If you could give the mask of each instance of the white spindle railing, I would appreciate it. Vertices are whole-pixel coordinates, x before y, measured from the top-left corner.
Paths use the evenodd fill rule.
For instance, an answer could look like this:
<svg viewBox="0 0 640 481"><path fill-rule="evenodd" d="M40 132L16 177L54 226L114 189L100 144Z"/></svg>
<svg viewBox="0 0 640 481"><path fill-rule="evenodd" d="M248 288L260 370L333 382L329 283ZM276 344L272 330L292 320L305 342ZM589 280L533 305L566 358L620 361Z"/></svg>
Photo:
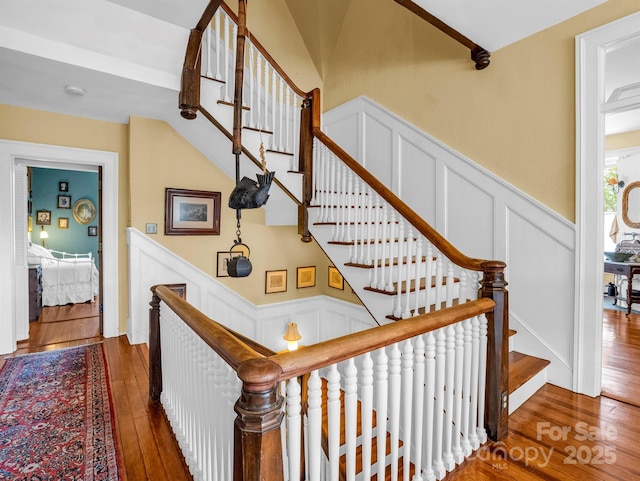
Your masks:
<svg viewBox="0 0 640 481"><path fill-rule="evenodd" d="M234 405L240 394L241 384L234 370L208 346L170 309L161 302L161 335L163 387L161 401L191 473L196 480L215 481L233 479L233 469Z"/></svg>
<svg viewBox="0 0 640 481"><path fill-rule="evenodd" d="M296 170L293 162L297 155L300 123L299 112L303 99L287 82L254 43L250 33L246 40L245 70L243 92L245 111L243 126L271 134L269 149L275 151L293 155L289 169ZM234 83L237 25L224 9L220 8L216 12L202 44L202 75L223 82L222 97L223 102L231 103L234 96Z"/></svg>
<svg viewBox="0 0 640 481"><path fill-rule="evenodd" d="M382 197L364 186L363 181L323 144L315 138L314 143L313 186L312 205L318 207L315 222L333 224L332 242L350 245L350 262L370 267L369 290L383 291L394 295L388 314L396 318L408 318L423 313L475 299L479 281L477 272L463 269L452 262L440 252ZM463 284L462 277L474 279L472 283Z"/></svg>
<svg viewBox="0 0 640 481"><path fill-rule="evenodd" d="M390 479L406 481L442 479L485 441L479 433L484 432L481 425L483 404L479 400L483 398L486 363L478 359L474 341L481 347L486 338L486 329L474 327L486 325L486 316L481 315L379 349L311 373L307 378L307 406L304 424L300 420L303 403L300 396L299 378L288 380L285 423L282 428L287 434L285 450L288 460L289 480L300 480L301 453L306 453L306 479L338 481L342 472L345 480L366 480L377 474L378 479L385 479L385 470L391 474ZM323 409L327 420L326 452L321 453ZM460 446L466 447L464 457ZM323 397L327 404L322 407Z"/></svg>

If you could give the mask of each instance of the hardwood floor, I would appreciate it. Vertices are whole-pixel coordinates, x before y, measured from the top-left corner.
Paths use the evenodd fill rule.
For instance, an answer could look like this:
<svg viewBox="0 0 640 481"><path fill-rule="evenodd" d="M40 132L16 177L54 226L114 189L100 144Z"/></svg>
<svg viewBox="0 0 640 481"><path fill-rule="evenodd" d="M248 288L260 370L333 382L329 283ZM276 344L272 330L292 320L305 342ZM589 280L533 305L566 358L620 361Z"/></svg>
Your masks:
<svg viewBox="0 0 640 481"><path fill-rule="evenodd" d="M640 370L638 366L640 362L640 315L633 312L628 316L625 311L604 309L603 314L603 362L602 387L603 395L635 405L640 407Z"/></svg>
<svg viewBox="0 0 640 481"><path fill-rule="evenodd" d="M17 352L0 359L0 368L4 362L4 358L22 354L76 346L100 342L104 342L115 414L118 445L124 470L122 479L133 481L153 480L164 481L187 481L192 479L161 407L150 401L148 395L148 350L146 345L130 345L125 335L104 340L99 333L98 302L54 307L44 307L38 321L30 324L30 338L19 343Z"/></svg>
<svg viewBox="0 0 640 481"><path fill-rule="evenodd" d="M551 480L625 480L640 479L640 407L608 397L589 398L547 384L510 417L509 436L501 443L489 443L445 479L459 481L506 480L510 481ZM148 400L148 351L146 345L129 345L126 336L104 340L117 423L117 434L127 480L191 480L190 475L161 408ZM605 311L603 370L609 395L632 401L640 398L640 376L633 367L640 358L640 316L609 311ZM72 346L102 341L96 330L98 323L89 303L71 307L45 308L39 322L31 324L31 340L20 344L17 354Z"/></svg>

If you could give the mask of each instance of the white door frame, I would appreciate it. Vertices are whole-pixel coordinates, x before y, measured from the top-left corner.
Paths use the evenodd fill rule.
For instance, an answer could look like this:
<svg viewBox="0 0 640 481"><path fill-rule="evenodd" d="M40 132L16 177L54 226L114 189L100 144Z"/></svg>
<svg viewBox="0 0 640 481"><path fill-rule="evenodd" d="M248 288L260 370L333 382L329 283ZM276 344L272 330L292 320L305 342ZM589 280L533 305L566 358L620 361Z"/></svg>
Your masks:
<svg viewBox="0 0 640 481"><path fill-rule="evenodd" d="M603 321L602 317L603 241L603 188L602 181L604 162L605 115L601 109L605 101L605 52L618 43L640 34L640 11L580 35L576 37L576 281L575 331L574 340L574 391L594 396L600 395L601 389L602 365L602 335Z"/></svg>
<svg viewBox="0 0 640 481"><path fill-rule="evenodd" d="M113 337L119 334L118 319L118 153L66 147L52 145L0 140L0 221L0 267L0 354L12 353L17 347L16 324L22 321L16 318L16 304L23 301L25 286L15 284L17 269L27 269L26 261L24 266L16 266L16 226L15 183L16 165L38 165L56 168L70 168L70 166L103 166L103 219L103 267L104 282L103 289L104 325L103 337Z"/></svg>

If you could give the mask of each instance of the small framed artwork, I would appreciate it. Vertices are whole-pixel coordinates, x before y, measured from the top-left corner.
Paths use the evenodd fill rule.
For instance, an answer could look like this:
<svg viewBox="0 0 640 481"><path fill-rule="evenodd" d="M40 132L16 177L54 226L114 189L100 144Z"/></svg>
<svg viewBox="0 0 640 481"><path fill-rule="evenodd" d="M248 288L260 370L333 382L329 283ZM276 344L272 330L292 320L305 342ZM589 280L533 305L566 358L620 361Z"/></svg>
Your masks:
<svg viewBox="0 0 640 481"><path fill-rule="evenodd" d="M266 271L265 292L266 294L282 292L286 292L287 288L287 270L277 270L273 271Z"/></svg>
<svg viewBox="0 0 640 481"><path fill-rule="evenodd" d="M60 181L59 184L59 191L62 192L68 192L69 190L69 186L68 181Z"/></svg>
<svg viewBox="0 0 640 481"><path fill-rule="evenodd" d="M58 195L58 208L65 209L70 209L71 207L71 196L67 195Z"/></svg>
<svg viewBox="0 0 640 481"><path fill-rule="evenodd" d="M315 266L309 266L305 267L297 267L297 273L296 286L299 290L301 288L314 287L316 284L316 270Z"/></svg>
<svg viewBox="0 0 640 481"><path fill-rule="evenodd" d="M240 252L219 251L217 254L217 268L216 277L228 277L229 275L227 269L227 263L230 258L239 256L242 253Z"/></svg>
<svg viewBox="0 0 640 481"><path fill-rule="evenodd" d="M204 191L165 188L165 235L220 235L220 221L221 193Z"/></svg>
<svg viewBox="0 0 640 481"><path fill-rule="evenodd" d="M183 299L186 300L186 293L187 285L185 284L166 284L166 285L170 290Z"/></svg>
<svg viewBox="0 0 640 481"><path fill-rule="evenodd" d="M69 227L69 218L58 218L58 228L61 229L68 229Z"/></svg>
<svg viewBox="0 0 640 481"><path fill-rule="evenodd" d="M47 210L40 210L36 211L36 225L51 225L51 211Z"/></svg>
<svg viewBox="0 0 640 481"><path fill-rule="evenodd" d="M88 236L97 236L97 226L88 226Z"/></svg>
<svg viewBox="0 0 640 481"><path fill-rule="evenodd" d="M328 271L328 285L333 288L340 289L344 289L344 280L342 276L338 270L333 266L329 266Z"/></svg>

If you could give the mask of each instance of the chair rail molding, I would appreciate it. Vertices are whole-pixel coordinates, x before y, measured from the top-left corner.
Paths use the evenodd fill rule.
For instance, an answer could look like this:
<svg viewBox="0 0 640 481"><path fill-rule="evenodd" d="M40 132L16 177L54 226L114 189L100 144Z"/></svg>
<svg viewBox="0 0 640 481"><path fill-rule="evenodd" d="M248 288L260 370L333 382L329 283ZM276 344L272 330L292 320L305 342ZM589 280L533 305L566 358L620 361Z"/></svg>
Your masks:
<svg viewBox="0 0 640 481"><path fill-rule="evenodd" d="M575 232L573 224L515 187L366 97L359 97L323 114L323 129L351 155L361 161L365 167L461 251L472 257L504 260L507 265L505 276L508 282L511 327L518 331L516 348L521 352L551 360L549 368L549 382L571 390L573 383L574 296L575 270L574 262ZM541 297L545 299L544 303L537 301Z"/></svg>

